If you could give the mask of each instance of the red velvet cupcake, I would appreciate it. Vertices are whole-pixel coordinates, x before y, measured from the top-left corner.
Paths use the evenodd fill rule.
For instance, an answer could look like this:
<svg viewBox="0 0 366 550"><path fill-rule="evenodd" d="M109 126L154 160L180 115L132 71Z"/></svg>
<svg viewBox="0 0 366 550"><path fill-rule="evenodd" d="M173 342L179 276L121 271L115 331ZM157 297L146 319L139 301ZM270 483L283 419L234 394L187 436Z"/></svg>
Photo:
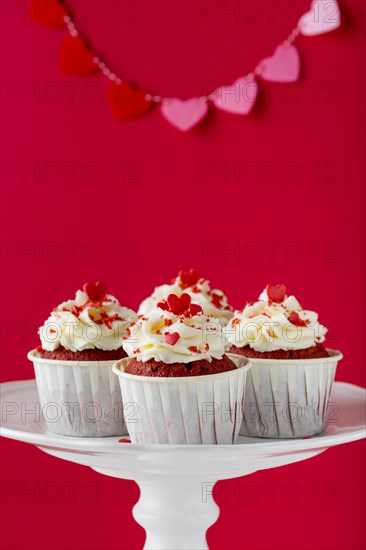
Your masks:
<svg viewBox="0 0 366 550"><path fill-rule="evenodd" d="M131 422L125 421L133 443L213 444L233 444L238 434L242 417L242 402L248 365L247 359L237 356L227 356L220 321L205 315L201 307L191 302L191 297L184 293L179 296L172 294L131 325L129 337L125 339L123 346L130 358L119 361L112 369L119 377L124 402L134 404L135 410Z"/></svg>
<svg viewBox="0 0 366 550"><path fill-rule="evenodd" d="M97 437L126 434L126 429L123 418L122 398L118 382L112 371L112 367L115 362L126 355L122 347L122 337L126 335L126 327L137 317L134 312L120 305L116 298L106 293L106 285L102 282L85 284L82 291L78 291L74 300L64 302L54 309L45 323L39 330L42 345L28 354L28 358L33 361L36 375L37 383L45 420L50 431L63 435ZM50 403L54 406L51 412Z"/></svg>
<svg viewBox="0 0 366 550"><path fill-rule="evenodd" d="M250 302L240 311L235 311L225 330L230 347L228 351L248 358L252 364L252 368L248 374L244 405L244 417L240 434L255 437L282 438L307 437L319 433L323 428L328 403L338 361L343 357L339 352L326 349L323 344L327 329L318 322L318 317L315 312L303 309L294 296L287 296L285 284L267 286L256 302Z"/></svg>

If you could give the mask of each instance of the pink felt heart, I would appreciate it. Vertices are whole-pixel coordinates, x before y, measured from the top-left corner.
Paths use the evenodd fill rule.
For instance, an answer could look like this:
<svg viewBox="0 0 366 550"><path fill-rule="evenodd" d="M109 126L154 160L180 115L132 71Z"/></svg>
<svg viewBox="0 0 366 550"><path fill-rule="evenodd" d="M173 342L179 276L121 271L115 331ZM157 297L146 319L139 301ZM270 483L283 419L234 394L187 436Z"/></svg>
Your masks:
<svg viewBox="0 0 366 550"><path fill-rule="evenodd" d="M208 108L207 102L203 102L201 98L193 98L185 101L178 99L170 99L162 103L161 107L161 111L166 120L181 131L186 131L197 125L203 117L207 114Z"/></svg>
<svg viewBox="0 0 366 550"><path fill-rule="evenodd" d="M288 82L294 82L298 80L300 69L300 58L297 49L292 45L287 46L279 45L276 49L272 57L269 57L262 60L259 65L259 74L264 80L272 82L279 82L283 83Z"/></svg>
<svg viewBox="0 0 366 550"><path fill-rule="evenodd" d="M235 114L246 115L251 111L256 99L258 90L258 86L255 80L246 77L242 77L229 86L224 86L217 89L214 93L214 97L213 102L215 106L222 110Z"/></svg>
<svg viewBox="0 0 366 550"><path fill-rule="evenodd" d="M341 21L339 6L336 0L314 0L311 5L311 9L300 18L298 25L300 31L303 35L312 36L322 34L336 29L340 27Z"/></svg>

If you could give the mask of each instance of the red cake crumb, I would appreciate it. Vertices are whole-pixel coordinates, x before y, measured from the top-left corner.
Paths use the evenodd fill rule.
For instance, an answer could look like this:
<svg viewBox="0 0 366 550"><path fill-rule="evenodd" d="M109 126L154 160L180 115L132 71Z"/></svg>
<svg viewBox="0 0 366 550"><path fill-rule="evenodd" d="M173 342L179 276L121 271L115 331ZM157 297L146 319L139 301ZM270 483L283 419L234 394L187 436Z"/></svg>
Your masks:
<svg viewBox="0 0 366 550"><path fill-rule="evenodd" d="M126 373L135 375L157 377L180 377L197 376L215 374L233 370L237 368L233 362L228 356L224 355L220 360L213 358L211 363L206 360L199 360L188 363L178 363L166 364L159 361L151 360L144 362L139 361L135 358L132 359L125 370Z"/></svg>
<svg viewBox="0 0 366 550"><path fill-rule="evenodd" d="M122 347L121 349L113 350L90 349L74 352L61 347L53 351L48 351L38 347L37 351L41 354L42 358L53 360L76 361L105 361L114 360L116 361L127 356Z"/></svg>
<svg viewBox="0 0 366 550"><path fill-rule="evenodd" d="M312 359L329 357L329 354L322 344L317 344L314 346L306 349L298 350L277 350L269 352L259 352L247 346L240 348L235 346L231 346L229 353L238 354L249 358L270 359Z"/></svg>

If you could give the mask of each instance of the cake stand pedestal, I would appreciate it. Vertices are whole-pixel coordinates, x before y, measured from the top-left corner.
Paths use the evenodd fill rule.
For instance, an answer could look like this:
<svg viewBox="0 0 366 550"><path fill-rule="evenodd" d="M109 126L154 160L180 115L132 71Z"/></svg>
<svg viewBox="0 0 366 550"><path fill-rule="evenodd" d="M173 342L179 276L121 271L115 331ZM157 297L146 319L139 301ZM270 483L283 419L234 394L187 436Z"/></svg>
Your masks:
<svg viewBox="0 0 366 550"><path fill-rule="evenodd" d="M137 481L142 495L133 510L134 518L147 532L145 550L207 550L206 531L219 518L219 509L211 496L216 481L248 475L256 471L290 464L314 457L333 446L364 438L366 434L365 419L366 390L350 384L335 382L331 396L332 410L324 430L320 435L311 438L292 440L270 440L239 437L236 445L135 445L119 441L119 437L105 438L80 438L55 435L47 432L41 413L24 414L24 411L36 411L39 400L35 380L1 384L2 414L1 435L14 439L34 444L43 451L53 456L87 466L104 475Z"/></svg>

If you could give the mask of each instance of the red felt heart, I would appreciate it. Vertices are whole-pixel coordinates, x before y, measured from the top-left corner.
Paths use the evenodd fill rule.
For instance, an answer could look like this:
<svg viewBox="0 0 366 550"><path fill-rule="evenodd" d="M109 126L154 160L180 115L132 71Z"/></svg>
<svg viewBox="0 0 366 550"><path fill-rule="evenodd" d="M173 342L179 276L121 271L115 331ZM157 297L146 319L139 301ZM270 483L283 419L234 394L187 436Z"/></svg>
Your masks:
<svg viewBox="0 0 366 550"><path fill-rule="evenodd" d="M297 312L293 311L292 311L288 317L288 321L293 325L303 327L307 325L306 321L302 320L299 316Z"/></svg>
<svg viewBox="0 0 366 550"><path fill-rule="evenodd" d="M176 332L172 333L166 333L165 336L165 341L170 345L174 346L177 342L181 336Z"/></svg>
<svg viewBox="0 0 366 550"><path fill-rule="evenodd" d="M106 283L102 281L98 281L98 282L94 284L95 283L88 282L83 285L83 290L87 295L89 299L93 301L97 301L104 297L106 292Z"/></svg>
<svg viewBox="0 0 366 550"><path fill-rule="evenodd" d="M202 307L200 305L191 303L189 307L190 314L193 316L199 314L197 313L202 313L203 311Z"/></svg>
<svg viewBox="0 0 366 550"><path fill-rule="evenodd" d="M184 293L179 297L174 294L170 294L167 299L167 301L169 308L171 312L177 315L183 314L189 307L191 301L191 297L186 293Z"/></svg>
<svg viewBox="0 0 366 550"><path fill-rule="evenodd" d="M51 28L61 28L65 26L64 18L67 14L66 7L56 0L32 0L28 9L28 16L29 20L35 23L44 25Z"/></svg>
<svg viewBox="0 0 366 550"><path fill-rule="evenodd" d="M61 44L59 66L60 66L60 70L69 75L73 75L80 76L92 74L99 70L97 66L93 60L97 54L87 47L83 38L79 36L75 37L71 36L67 36Z"/></svg>
<svg viewBox="0 0 366 550"><path fill-rule="evenodd" d="M200 275L196 269L192 268L188 271L189 270L183 271L183 270L179 272L179 276L183 284L187 286L191 286L197 283L200 278Z"/></svg>
<svg viewBox="0 0 366 550"><path fill-rule="evenodd" d="M270 284L266 286L267 295L270 301L278 303L282 303L286 296L286 287L284 284L280 284L274 285L275 284Z"/></svg>
<svg viewBox="0 0 366 550"><path fill-rule="evenodd" d="M108 100L113 114L118 120L122 120L134 118L144 114L152 108L153 104L152 100L149 100L145 97L147 93L145 90L135 88L131 84L125 81L120 84L119 85L112 81L108 89Z"/></svg>

